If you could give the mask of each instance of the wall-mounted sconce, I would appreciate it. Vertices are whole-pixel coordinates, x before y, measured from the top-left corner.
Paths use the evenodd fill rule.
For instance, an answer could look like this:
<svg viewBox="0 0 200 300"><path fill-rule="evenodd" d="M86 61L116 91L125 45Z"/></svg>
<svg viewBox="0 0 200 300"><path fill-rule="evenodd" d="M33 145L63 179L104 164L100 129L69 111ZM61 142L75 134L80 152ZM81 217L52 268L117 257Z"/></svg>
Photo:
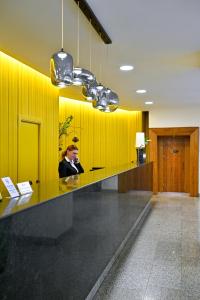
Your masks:
<svg viewBox="0 0 200 300"><path fill-rule="evenodd" d="M145 139L144 132L136 132L136 143L137 159L137 163L140 164L144 163L145 159L144 160L145 154L144 150L145 148Z"/></svg>

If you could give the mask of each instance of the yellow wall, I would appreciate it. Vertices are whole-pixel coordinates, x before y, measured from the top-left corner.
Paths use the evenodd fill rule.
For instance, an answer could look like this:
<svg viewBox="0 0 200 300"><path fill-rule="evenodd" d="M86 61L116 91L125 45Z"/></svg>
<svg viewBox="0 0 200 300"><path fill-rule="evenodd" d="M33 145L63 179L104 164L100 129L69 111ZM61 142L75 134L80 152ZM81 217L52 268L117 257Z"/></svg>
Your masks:
<svg viewBox="0 0 200 300"><path fill-rule="evenodd" d="M70 144L73 144L72 139L76 135L80 140L77 144L79 151L81 162L86 171L92 167L99 166L110 167L114 165L120 165L136 160L135 137L135 133L142 130L142 112L134 111L128 111L119 109L113 113L103 113L93 108L91 103L74 100L60 97L59 104L59 119L62 123L66 117L70 115L74 117L72 124L68 131L70 135L62 137L63 148Z"/></svg>
<svg viewBox="0 0 200 300"><path fill-rule="evenodd" d="M32 121L41 122L40 129L40 149L39 153L40 169L40 181L50 180L57 178L58 144L58 109L59 105L58 100L58 89L52 86L49 78L45 76L1 52L0 53L0 177L9 176L16 182L17 181L18 135L18 123L21 118ZM29 151L32 151L27 143L24 147Z"/></svg>
<svg viewBox="0 0 200 300"><path fill-rule="evenodd" d="M74 117L71 128L69 130L70 134L63 140L64 147L72 143L72 137L77 136L80 140L77 144L80 150L80 159L86 171L95 166L105 166L120 165L136 159L135 142L135 132L142 129L142 112L132 112L118 109L115 113L106 114L92 108L91 103L63 98L58 101L59 90L52 85L49 78L1 52L0 53L0 177L6 176L10 176L15 184L18 180L18 140L20 119L23 119L40 123L40 149L39 154L40 176L40 181L52 180L58 178L58 122L63 120L70 115ZM31 152L29 145L25 143L24 148ZM67 88L65 92L67 95Z"/></svg>

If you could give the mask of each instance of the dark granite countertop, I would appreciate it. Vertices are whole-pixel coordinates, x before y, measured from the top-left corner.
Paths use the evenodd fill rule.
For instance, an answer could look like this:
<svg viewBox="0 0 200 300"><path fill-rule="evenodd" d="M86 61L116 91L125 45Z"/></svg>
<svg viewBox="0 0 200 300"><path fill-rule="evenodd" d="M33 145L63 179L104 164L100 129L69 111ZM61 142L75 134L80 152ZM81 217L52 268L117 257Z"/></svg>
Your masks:
<svg viewBox="0 0 200 300"><path fill-rule="evenodd" d="M111 169L103 169L83 174L79 176L65 178L57 181L38 184L30 198L28 195L15 199L4 198L0 205L1 220L0 225L0 299L11 300L20 300L24 299L35 300L87 300L92 299L100 284L132 233L136 235L142 223L150 209L150 200L152 192L145 187L144 175L135 164L129 164ZM141 189L124 192L119 191L120 176L131 181L133 173L137 175L142 183ZM152 172L147 172L147 177L152 178ZM149 164L141 166L146 170ZM125 176L117 175L125 172Z"/></svg>
<svg viewBox="0 0 200 300"><path fill-rule="evenodd" d="M110 168L99 169L92 172L88 172L78 175L68 177L53 181L42 183L36 184L32 186L34 192L31 194L27 194L17 198L10 198L4 196L0 203L0 219L10 215L32 207L34 206L43 204L45 202L65 194L78 190L82 188L116 175L138 167L139 167L136 162L128 164L114 167Z"/></svg>

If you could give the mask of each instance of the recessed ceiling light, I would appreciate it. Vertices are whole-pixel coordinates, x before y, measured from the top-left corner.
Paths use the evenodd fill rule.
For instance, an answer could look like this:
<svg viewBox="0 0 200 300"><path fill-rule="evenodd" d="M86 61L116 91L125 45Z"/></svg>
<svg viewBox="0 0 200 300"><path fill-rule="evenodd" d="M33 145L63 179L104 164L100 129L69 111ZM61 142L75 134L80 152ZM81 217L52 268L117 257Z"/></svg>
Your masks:
<svg viewBox="0 0 200 300"><path fill-rule="evenodd" d="M146 101L145 104L148 105L152 105L153 103L153 101Z"/></svg>
<svg viewBox="0 0 200 300"><path fill-rule="evenodd" d="M125 71L129 71L134 69L134 67L130 65L124 65L120 67L120 70Z"/></svg>
<svg viewBox="0 0 200 300"><path fill-rule="evenodd" d="M147 92L147 91L143 89L140 89L136 90L136 93L141 94L143 94Z"/></svg>

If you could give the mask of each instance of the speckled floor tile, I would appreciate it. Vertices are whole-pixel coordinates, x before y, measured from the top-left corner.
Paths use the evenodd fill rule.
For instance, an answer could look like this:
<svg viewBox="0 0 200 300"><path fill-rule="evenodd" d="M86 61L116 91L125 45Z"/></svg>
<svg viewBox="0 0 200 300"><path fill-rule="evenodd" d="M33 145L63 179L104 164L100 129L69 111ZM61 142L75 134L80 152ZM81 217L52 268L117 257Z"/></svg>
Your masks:
<svg viewBox="0 0 200 300"><path fill-rule="evenodd" d="M128 264L121 268L117 275L114 279L112 283L113 288L114 287L120 288L137 289L145 289L147 285L151 269L152 269L152 264L146 264L148 263L141 261L143 260L138 260Z"/></svg>
<svg viewBox="0 0 200 300"><path fill-rule="evenodd" d="M185 230L183 230L182 233L182 240L187 240L189 239L193 241L200 242L200 232L194 231L190 231L187 229Z"/></svg>
<svg viewBox="0 0 200 300"><path fill-rule="evenodd" d="M196 232L199 233L199 229L200 225L199 221L191 220L187 222L188 221L184 220L182 222L182 230L184 233L188 233L188 234L192 232Z"/></svg>
<svg viewBox="0 0 200 300"><path fill-rule="evenodd" d="M167 241L163 240L159 240L161 241L158 241L157 246L155 251L154 262L158 264L161 260L162 263L163 261L170 262L175 262L181 263L181 256L182 250L181 243L179 242L172 241L174 242L172 242L168 240Z"/></svg>
<svg viewBox="0 0 200 300"><path fill-rule="evenodd" d="M196 294L198 293L200 298L200 263L199 258L182 258L182 288L190 294Z"/></svg>
<svg viewBox="0 0 200 300"><path fill-rule="evenodd" d="M111 292L108 294L99 294L99 298L95 298L95 300L143 300L144 298L144 291L137 289L133 289L123 288L119 289L113 288Z"/></svg>
<svg viewBox="0 0 200 300"><path fill-rule="evenodd" d="M181 292L181 300L199 300L200 298L199 292L196 292L191 290L187 290L183 288Z"/></svg>
<svg viewBox="0 0 200 300"><path fill-rule="evenodd" d="M154 286L148 286L148 287L145 294L144 300L150 300L148 299L155 300L182 300L181 295L182 297L182 293L181 290L176 289L162 288L164 287Z"/></svg>
<svg viewBox="0 0 200 300"><path fill-rule="evenodd" d="M149 280L149 285L152 286L156 286L168 288L173 289L181 289L181 265L176 262L170 262L162 261L164 262L159 262L159 264L154 265L151 272Z"/></svg>
<svg viewBox="0 0 200 300"><path fill-rule="evenodd" d="M153 209L134 243L127 252L119 271L115 269L115 274L110 273L110 282L105 293L98 300L106 300L111 299L124 300L128 299L159 300L200 300L200 198L190 198L185 194L166 193L153 196L152 201Z"/></svg>
<svg viewBox="0 0 200 300"><path fill-rule="evenodd" d="M188 239L186 239L182 241L182 257L191 258L195 258L199 260L200 260L200 242L196 241L198 240Z"/></svg>
<svg viewBox="0 0 200 300"><path fill-rule="evenodd" d="M131 255L132 255L134 259L142 260L145 256L145 260L146 259L150 261L153 261L155 254L156 243L155 245L146 245L143 247L141 246L142 244L143 243L139 244L131 250Z"/></svg>

